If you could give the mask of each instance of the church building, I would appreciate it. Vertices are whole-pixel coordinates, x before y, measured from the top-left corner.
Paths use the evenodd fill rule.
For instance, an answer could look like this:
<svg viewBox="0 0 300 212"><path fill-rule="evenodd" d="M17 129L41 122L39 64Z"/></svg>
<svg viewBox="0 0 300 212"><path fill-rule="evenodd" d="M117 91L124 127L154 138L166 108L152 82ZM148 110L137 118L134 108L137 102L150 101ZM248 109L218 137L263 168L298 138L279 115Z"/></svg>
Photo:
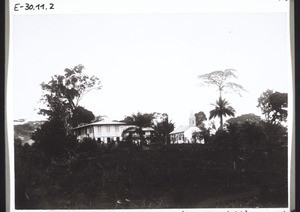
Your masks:
<svg viewBox="0 0 300 212"><path fill-rule="evenodd" d="M200 143L204 144L204 140L203 139L201 140L195 136L195 133L202 131L197 127L196 126L196 118L194 114L194 113L191 112L189 119L189 125L181 126L178 127L173 130L170 134L171 145L172 144L193 143Z"/></svg>

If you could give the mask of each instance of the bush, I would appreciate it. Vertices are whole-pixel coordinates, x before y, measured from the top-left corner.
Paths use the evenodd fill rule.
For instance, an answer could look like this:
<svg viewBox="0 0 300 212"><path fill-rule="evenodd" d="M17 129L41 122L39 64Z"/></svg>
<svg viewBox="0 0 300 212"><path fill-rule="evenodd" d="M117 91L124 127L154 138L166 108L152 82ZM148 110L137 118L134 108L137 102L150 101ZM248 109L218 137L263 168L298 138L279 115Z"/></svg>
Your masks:
<svg viewBox="0 0 300 212"><path fill-rule="evenodd" d="M94 139L90 138L83 138L83 139L78 145L77 151L78 153L89 152L97 152L99 151L100 147L99 143Z"/></svg>
<svg viewBox="0 0 300 212"><path fill-rule="evenodd" d="M46 154L49 158L58 156L64 153L67 135L63 125L62 121L53 119L53 120L48 121L43 124L40 129L38 129L33 133L32 138L35 142L33 145L40 150Z"/></svg>
<svg viewBox="0 0 300 212"><path fill-rule="evenodd" d="M218 130L215 135L212 136L211 141L212 144L215 144L221 147L228 147L230 143L231 139L231 138L230 134L226 131L224 130Z"/></svg>

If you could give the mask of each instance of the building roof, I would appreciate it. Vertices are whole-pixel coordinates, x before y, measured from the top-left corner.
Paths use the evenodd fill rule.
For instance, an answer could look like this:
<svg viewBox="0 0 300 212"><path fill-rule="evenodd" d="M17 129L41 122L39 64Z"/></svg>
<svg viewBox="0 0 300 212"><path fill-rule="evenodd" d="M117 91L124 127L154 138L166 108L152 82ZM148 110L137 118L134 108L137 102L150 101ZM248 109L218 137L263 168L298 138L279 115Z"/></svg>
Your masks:
<svg viewBox="0 0 300 212"><path fill-rule="evenodd" d="M140 127L134 126L132 124L131 128L129 128L125 131L134 131ZM153 128L149 127L144 127L143 126L142 131L155 131Z"/></svg>
<svg viewBox="0 0 300 212"><path fill-rule="evenodd" d="M198 127L190 125L183 125L185 126L180 126L174 129L170 134L171 136L171 134L184 133L189 130L196 131L200 131L200 129Z"/></svg>
<svg viewBox="0 0 300 212"><path fill-rule="evenodd" d="M124 122L112 121L98 121L100 122L96 122L87 124L73 128L73 129L77 129L89 126L95 126L110 125L128 125Z"/></svg>
<svg viewBox="0 0 300 212"><path fill-rule="evenodd" d="M145 127L141 129L144 131L155 131L153 128L149 127Z"/></svg>
<svg viewBox="0 0 300 212"><path fill-rule="evenodd" d="M174 129L170 134L172 134L181 133L185 131L192 126L186 125L184 126L180 126Z"/></svg>

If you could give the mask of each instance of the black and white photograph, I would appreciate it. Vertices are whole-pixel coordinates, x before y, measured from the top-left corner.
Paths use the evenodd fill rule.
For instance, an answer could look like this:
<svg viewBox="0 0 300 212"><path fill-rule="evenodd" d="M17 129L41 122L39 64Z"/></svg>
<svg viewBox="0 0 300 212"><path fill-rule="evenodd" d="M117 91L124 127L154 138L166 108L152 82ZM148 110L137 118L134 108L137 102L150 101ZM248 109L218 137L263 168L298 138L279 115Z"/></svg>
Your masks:
<svg viewBox="0 0 300 212"><path fill-rule="evenodd" d="M153 1L158 6L152 12L144 11L150 1L139 11L96 12L97 6L95 2L94 12L70 13L55 12L56 8L62 7L59 1L27 2L12 1L11 6L9 76L11 103L10 111L12 136L9 141L11 163L10 183L11 193L10 198L12 210L21 210L138 209L180 209L184 210L233 208L252 209L258 208L290 210L290 176L291 129L292 77L290 31L290 20L288 9L273 11L236 10L222 12L218 10L194 11L190 0L186 10L163 11L169 6ZM98 3L116 9L119 1L115 0L109 3ZM283 8L289 8L289 1L276 1Z"/></svg>

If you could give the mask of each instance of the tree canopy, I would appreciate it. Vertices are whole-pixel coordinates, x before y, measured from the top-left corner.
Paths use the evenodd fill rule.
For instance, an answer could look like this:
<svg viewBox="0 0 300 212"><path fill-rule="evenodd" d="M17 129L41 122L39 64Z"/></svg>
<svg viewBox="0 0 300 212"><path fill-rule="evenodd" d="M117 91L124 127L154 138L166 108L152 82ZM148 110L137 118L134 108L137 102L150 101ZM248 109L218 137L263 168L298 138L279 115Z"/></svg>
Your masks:
<svg viewBox="0 0 300 212"><path fill-rule="evenodd" d="M154 123L155 113L144 113L138 112L137 114L133 114L130 116L126 116L123 121L123 122L127 123L125 124L133 125L137 126L141 128L146 127L152 127Z"/></svg>
<svg viewBox="0 0 300 212"><path fill-rule="evenodd" d="M227 122L229 123L233 123L231 124L235 123L239 124L247 122L255 122L257 123L261 121L261 117L252 113L248 113L250 114L245 114L232 118L228 119Z"/></svg>
<svg viewBox="0 0 300 212"><path fill-rule="evenodd" d="M101 89L101 83L98 77L94 76L89 76L83 73L84 65L78 65L71 69L66 68L63 75L54 75L48 83L43 82L41 85L43 92L42 96L41 101L46 104L46 108L40 109L39 114L48 116L49 120L54 119L62 120L66 129L70 126L69 120L73 117L74 112L78 106L80 101L84 95L94 89ZM83 110L82 109L77 109L78 110Z"/></svg>
<svg viewBox="0 0 300 212"><path fill-rule="evenodd" d="M43 82L41 85L43 92L41 100L46 106L46 108L40 109L39 114L48 116L48 120L37 131L33 133L32 137L36 142L36 146L50 157L55 156L64 152L67 144L68 137L68 131L71 128L83 123L90 123L95 118L92 112L79 105L79 102L86 93L94 89L99 89L101 88L99 79L94 76L88 76L82 72L84 67L81 64L71 69L65 69L65 70L63 75L54 75L48 83Z"/></svg>
<svg viewBox="0 0 300 212"><path fill-rule="evenodd" d="M70 123L72 127L75 127L81 124L85 124L90 123L95 119L94 113L90 111L81 106L79 106L74 109L72 119L71 117Z"/></svg>
<svg viewBox="0 0 300 212"><path fill-rule="evenodd" d="M124 122L130 125L132 125L137 126L124 131L134 131L139 134L142 141L143 143L142 128L150 127L154 129L155 131L156 138L153 140L157 140L163 142L166 144L170 143L169 137L169 133L173 131L174 129L174 124L169 118L167 113L142 113L138 112L137 114L133 114L130 116L126 116L123 121Z"/></svg>
<svg viewBox="0 0 300 212"><path fill-rule="evenodd" d="M130 116L126 116L123 121L124 122L129 125L133 125L137 126L136 132L139 134L139 138L141 139L141 144L145 143L145 139L144 137L142 128L149 127L153 127L154 123L155 113L144 113L138 112L137 114L133 114Z"/></svg>
<svg viewBox="0 0 300 212"><path fill-rule="evenodd" d="M49 158L60 155L65 152L66 136L67 136L62 121L57 119L52 119L48 121L47 121L38 129L32 134L32 138L35 142L33 145L46 154Z"/></svg>
<svg viewBox="0 0 300 212"><path fill-rule="evenodd" d="M225 99L219 98L219 99L214 105L215 108L214 109L210 111L210 114L209 119L216 118L214 117L219 117L220 119L220 129L223 129L223 115L225 118L228 114L228 116L233 116L235 115L235 111L233 107L231 107L227 101Z"/></svg>
<svg viewBox="0 0 300 212"><path fill-rule="evenodd" d="M273 123L279 123L283 121L286 121L288 113L287 112L288 101L288 97L287 93L273 92L273 90L266 90L266 91L262 93L260 97L258 99L258 103L257 107L259 107L265 116L266 121Z"/></svg>
<svg viewBox="0 0 300 212"><path fill-rule="evenodd" d="M219 97L222 98L222 92L226 89L231 92L234 92L239 94L240 95L241 95L241 91L245 91L245 89L240 85L234 82L230 81L229 80L233 78L237 78L236 73L235 75L236 70L232 69L226 69L223 71L214 71L207 74L197 76L199 77L197 78L201 80L201 81L200 85L204 86L205 85L211 85L216 86L219 92Z"/></svg>
<svg viewBox="0 0 300 212"><path fill-rule="evenodd" d="M198 128L202 128L204 125L204 123L203 122L207 120L207 118L204 112L202 111L199 112L194 114L196 119L196 125Z"/></svg>

